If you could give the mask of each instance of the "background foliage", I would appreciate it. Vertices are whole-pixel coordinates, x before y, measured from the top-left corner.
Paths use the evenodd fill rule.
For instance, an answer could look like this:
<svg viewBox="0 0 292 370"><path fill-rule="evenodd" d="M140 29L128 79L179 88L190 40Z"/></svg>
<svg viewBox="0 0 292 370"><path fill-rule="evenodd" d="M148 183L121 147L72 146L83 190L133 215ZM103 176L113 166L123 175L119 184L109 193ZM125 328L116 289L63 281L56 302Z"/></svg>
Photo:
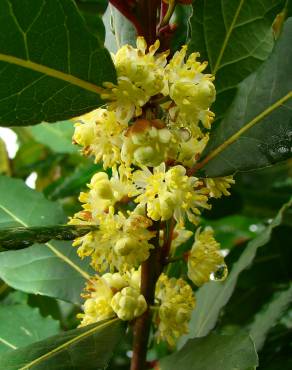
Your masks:
<svg viewBox="0 0 292 370"><path fill-rule="evenodd" d="M76 198L94 173L103 167L83 157L71 143L73 124L68 119L102 105L98 90L103 81L115 81L115 71L108 51L114 51L124 43L134 44L136 35L132 24L106 1L41 0L33 1L2 0L0 4L0 125L11 127L17 136L18 149L14 157L8 157L6 143L0 139L0 334L1 369L41 369L62 363L62 370L80 366L84 369L103 368L110 361L109 369L128 369L131 339L118 319L76 330L76 315L80 310L80 292L89 273L88 263L79 259L69 240L83 230L60 228L71 214L80 208ZM165 344L155 345L148 355L150 361L162 358L161 369L239 369L245 370L257 367L266 370L287 369L291 367L292 319L291 304L291 243L292 221L291 197L292 183L292 46L291 3L286 1L222 0L197 0L191 5L179 5L172 19L177 26L170 46L172 51L187 42L191 51L200 51L202 58L209 60L209 70L216 75L217 100L214 105L216 120L210 142L203 156L200 169L203 175L217 176L238 172L231 198L214 201L213 209L202 216L215 230L216 236L227 253L229 276L225 283L209 283L197 292L197 306L193 314L190 331L179 343L179 351L171 355ZM33 172L36 178L35 190L28 188L25 182ZM179 261L173 269L174 276L181 268Z"/></svg>

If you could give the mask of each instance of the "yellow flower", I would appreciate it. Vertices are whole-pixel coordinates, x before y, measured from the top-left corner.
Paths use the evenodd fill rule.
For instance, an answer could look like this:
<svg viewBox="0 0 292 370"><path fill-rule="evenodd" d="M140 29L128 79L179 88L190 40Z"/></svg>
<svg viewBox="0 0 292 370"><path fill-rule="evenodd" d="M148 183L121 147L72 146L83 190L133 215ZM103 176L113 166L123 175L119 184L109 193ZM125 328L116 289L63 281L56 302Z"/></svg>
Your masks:
<svg viewBox="0 0 292 370"><path fill-rule="evenodd" d="M147 308L147 305L145 299L140 293L140 285L141 273L140 269L137 270L133 269L123 274L117 272L115 273L107 273L102 276L96 276L90 279L85 288L86 294L82 295L86 300L83 306L84 313L79 314L76 316L82 320L80 326L84 326L90 324L112 317L116 315L123 320L131 320L136 317L141 315Z"/></svg>
<svg viewBox="0 0 292 370"><path fill-rule="evenodd" d="M184 165L184 166L191 167L200 159L201 154L205 148L208 142L209 138L209 134L205 134L205 135L202 134L196 137L190 135L185 141L183 135L180 139L178 147L178 155L176 159L176 160Z"/></svg>
<svg viewBox="0 0 292 370"><path fill-rule="evenodd" d="M139 166L148 166L153 167L158 165L165 160L171 155L171 150L174 154L175 150L174 145L175 141L170 131L161 120L154 120L138 119L126 132L121 154L122 160L128 164L135 164Z"/></svg>
<svg viewBox="0 0 292 370"><path fill-rule="evenodd" d="M175 53L175 54L165 69L166 74L169 84L169 94L171 98L176 104L179 109L179 113L181 116L180 120L188 121L194 125L200 120L208 130L215 114L209 111L209 108L214 101L216 92L212 80L215 78L211 75L202 73L207 66L206 62L202 63L198 62L199 53L192 53L185 62L187 47L183 46L181 50Z"/></svg>
<svg viewBox="0 0 292 370"><path fill-rule="evenodd" d="M80 192L79 200L83 203L83 207L85 211L85 215L90 215L89 224L99 223L100 217L103 213L108 211L109 207L113 207L120 202L128 202L129 198L137 195L137 191L130 178L132 173L124 165L120 165L118 169L114 167L112 171L112 176L109 180L108 174L104 172L97 172L92 178L90 184L88 184L90 191L85 193L86 192ZM73 217L75 218L68 223L73 224L78 224L78 219L83 219L82 215L84 212L79 212Z"/></svg>
<svg viewBox="0 0 292 370"><path fill-rule="evenodd" d="M206 178L205 181L207 187L210 191L210 196L216 198L220 198L223 196L221 195L229 196L230 194L231 193L227 190L235 183L235 181L232 176L227 176L223 177L211 178Z"/></svg>
<svg viewBox="0 0 292 370"><path fill-rule="evenodd" d="M186 169L182 166L175 166L166 171L164 163L153 169L153 173L146 167L133 173L133 180L141 194L134 201L147 206L147 215L152 219L156 221L160 219L167 220L173 216L179 222L183 222L185 214L192 223L197 223L200 212L199 208L204 208L209 209L208 200L208 191L197 178L186 176Z"/></svg>
<svg viewBox="0 0 292 370"><path fill-rule="evenodd" d="M78 255L82 258L86 256L91 256L91 264L96 271L103 272L108 269L112 270L117 269L120 271L125 271L133 267L138 265L149 257L149 249L154 247L148 241L154 237L155 233L148 230L152 223L149 219L143 216L131 212L127 218L123 213L114 214L114 209L110 207L109 212L100 216L99 225L99 229L82 236L75 239L73 246L78 246Z"/></svg>
<svg viewBox="0 0 292 370"><path fill-rule="evenodd" d="M121 320L125 320L127 321L132 320L137 317L142 315L146 311L147 307L146 301L144 297L139 290L129 286L124 288L120 291L115 294L111 300L111 306L117 315Z"/></svg>
<svg viewBox="0 0 292 370"><path fill-rule="evenodd" d="M77 316L78 318L82 319L80 326L88 325L115 316L115 314L110 304L111 300L113 296L113 292L111 288L104 279L97 276L89 281L85 289L90 293L83 296L87 298L83 306L84 313Z"/></svg>
<svg viewBox="0 0 292 370"><path fill-rule="evenodd" d="M96 163L102 160L104 168L111 167L121 161L120 154L123 141L123 137L122 133L126 129L127 125L117 120L115 112L100 108L77 118L78 122L75 125L75 132L73 138L74 142L84 147L83 152L86 155L94 155Z"/></svg>
<svg viewBox="0 0 292 370"><path fill-rule="evenodd" d="M220 244L214 239L213 232L212 228L208 227L202 231L198 229L195 236L195 241L189 254L188 261L188 276L195 285L200 286L209 281L213 275L213 280L223 280L227 275L227 268L225 264L224 259L220 251ZM220 277L216 276L220 273Z"/></svg>
<svg viewBox="0 0 292 370"><path fill-rule="evenodd" d="M103 99L112 101L113 102L109 105L110 109L115 109L119 118L127 122L134 116L139 116L142 112L141 107L146 104L150 97L165 91L166 85L164 70L167 61L166 59L168 52L156 55L155 54L159 47L159 40L149 47L149 52L146 53L147 45L143 37L137 37L137 49L129 45L125 45L112 57L116 68L118 80L118 84L107 83L103 84L106 88L103 94L101 95Z"/></svg>
<svg viewBox="0 0 292 370"><path fill-rule="evenodd" d="M177 224L174 229L173 234L173 239L171 245L171 252L173 253L177 247L183 244L190 239L193 234L193 232L189 230L185 229L185 228L183 225L179 224Z"/></svg>
<svg viewBox="0 0 292 370"><path fill-rule="evenodd" d="M156 336L158 341L163 340L167 341L170 346L174 346L177 339L182 335L188 333L188 326L191 316L192 311L195 305L195 298L191 288L183 279L168 278L164 273L159 278L156 285L155 298L159 308L156 316L154 314L154 320L157 327L157 331Z"/></svg>

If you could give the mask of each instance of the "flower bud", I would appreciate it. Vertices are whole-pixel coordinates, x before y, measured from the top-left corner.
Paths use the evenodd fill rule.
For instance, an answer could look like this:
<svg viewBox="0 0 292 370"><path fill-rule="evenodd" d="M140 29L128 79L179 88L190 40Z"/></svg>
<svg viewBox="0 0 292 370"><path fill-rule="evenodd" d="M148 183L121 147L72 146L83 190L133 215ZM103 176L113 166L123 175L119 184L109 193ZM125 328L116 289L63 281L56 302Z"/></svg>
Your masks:
<svg viewBox="0 0 292 370"><path fill-rule="evenodd" d="M141 315L145 312L147 308L147 304L143 295L140 294L139 290L135 289L131 287L125 287L119 292L114 295L111 301L111 306L114 311L121 320L129 321Z"/></svg>
<svg viewBox="0 0 292 370"><path fill-rule="evenodd" d="M114 248L116 253L122 256L125 256L131 253L132 253L133 249L137 247L137 243L136 242L133 238L129 237L125 237L117 241Z"/></svg>

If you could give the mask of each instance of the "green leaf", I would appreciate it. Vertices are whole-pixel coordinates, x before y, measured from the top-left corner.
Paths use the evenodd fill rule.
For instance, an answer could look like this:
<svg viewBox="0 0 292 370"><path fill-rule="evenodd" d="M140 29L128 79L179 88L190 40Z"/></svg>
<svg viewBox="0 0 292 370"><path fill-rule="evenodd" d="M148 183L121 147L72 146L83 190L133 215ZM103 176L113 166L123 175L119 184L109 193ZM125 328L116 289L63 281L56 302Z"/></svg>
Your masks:
<svg viewBox="0 0 292 370"><path fill-rule="evenodd" d="M89 270L89 266L88 262L77 257L76 250L68 243L62 242L50 242L43 245L35 245L24 250L4 252L0 253L0 277L9 285L17 289L32 293L37 293L71 301L75 303L80 301L79 294L85 282L89 277L87 270ZM49 226L64 222L64 215L60 207L56 203L46 200L43 195L27 187L22 181L9 178L4 176L0 176L0 228L11 227Z"/></svg>
<svg viewBox="0 0 292 370"><path fill-rule="evenodd" d="M87 183L89 183L93 175L97 172L103 170L102 164L87 163L89 164L81 165L76 168L74 172L64 178L59 179L54 183L50 184L44 191L45 194L48 198L53 200L66 197L75 195L80 193L80 189L85 188Z"/></svg>
<svg viewBox="0 0 292 370"><path fill-rule="evenodd" d="M30 369L41 370L50 369L67 370L78 369L87 370L94 369L96 370L105 368L117 344L121 339L124 333L123 324L118 318L113 320L91 325L77 329L68 331L64 333L10 352L2 355L0 361L0 368L7 370L26 370Z"/></svg>
<svg viewBox="0 0 292 370"><path fill-rule="evenodd" d="M83 236L92 230L96 229L96 227L79 225L53 225L55 226L43 227L45 226L37 227L24 227L0 228L0 249L12 250L26 248L35 243L45 243L53 239L56 240L72 240L79 236Z"/></svg>
<svg viewBox="0 0 292 370"><path fill-rule="evenodd" d="M44 121L59 121L88 112L102 103L99 97L100 87L103 81L115 81L115 70L110 55L99 40L90 32L72 0L40 0L20 2L16 0L2 0L0 4L1 21L0 26L0 71L1 75L0 84L0 124L10 126L30 125Z"/></svg>
<svg viewBox="0 0 292 370"><path fill-rule="evenodd" d="M160 366L161 370L175 370L179 369L196 370L245 370L248 368L258 366L258 358L252 340L248 335L244 334L228 336L222 335L212 334L203 338L192 339L188 341L182 349L169 356L166 357L160 361Z"/></svg>
<svg viewBox="0 0 292 370"><path fill-rule="evenodd" d="M2 354L13 349L26 346L30 344L54 335L58 333L60 329L58 321L54 320L50 317L43 318L37 308L32 308L27 305L21 304L16 305L4 305L0 307L0 353Z"/></svg>
<svg viewBox="0 0 292 370"><path fill-rule="evenodd" d="M103 42L105 37L105 30L103 22L99 14L104 12L107 6L107 1L103 1L97 0L99 1L85 0L75 0L76 5L84 18L86 22L87 26L92 33Z"/></svg>
<svg viewBox="0 0 292 370"><path fill-rule="evenodd" d="M58 242L56 241L44 244L35 244L28 248L16 251L0 252L0 278L10 286L14 288L28 293L39 294L57 298L77 304L81 302L80 294L84 287L86 280L90 277L87 271L91 272L88 260L82 260L77 256L76 251L69 242Z"/></svg>
<svg viewBox="0 0 292 370"><path fill-rule="evenodd" d="M199 289L196 295L197 303L192 315L190 323L190 333L182 337L180 343L180 347L190 338L202 337L208 334L215 326L221 310L229 300L235 288L239 274L251 264L256 255L258 248L262 247L270 240L273 230L280 225L283 219L284 215L288 208L292 206L292 197L289 202L284 205L273 220L262 233L248 243L244 251L238 260L234 265L225 282L209 282Z"/></svg>
<svg viewBox="0 0 292 370"><path fill-rule="evenodd" d="M113 6L109 4L107 9L103 17L103 21L105 25L106 31L105 41L105 45L109 51L115 53L122 45L128 44L134 46L136 45L136 41L137 33L135 28L129 20Z"/></svg>
<svg viewBox="0 0 292 370"><path fill-rule="evenodd" d="M216 220L204 220L203 223L210 226L214 229L215 233L216 240L221 244L221 248L226 248L230 249L235 246L255 237L263 230L264 226L260 224L258 219L245 216L237 214L233 215L227 216Z"/></svg>
<svg viewBox="0 0 292 370"><path fill-rule="evenodd" d="M38 142L48 147L53 151L57 153L78 153L78 148L72 144L72 138L74 131L74 126L72 122L68 121L64 121L51 124L44 122L38 125L31 127L30 130L34 139Z"/></svg>
<svg viewBox="0 0 292 370"><path fill-rule="evenodd" d="M267 335L269 331L277 322L281 317L283 313L288 307L292 300L292 284L290 284L289 288L281 292L277 293L265 307L256 315L254 320L249 329L250 334L254 341L256 346L257 350L261 349L265 341Z"/></svg>
<svg viewBox="0 0 292 370"><path fill-rule="evenodd" d="M203 160L197 167L202 169L207 176L213 177L231 174L237 171L241 171L264 167L281 161L290 158L292 154L292 76L291 71L292 49L291 45L292 33L292 18L289 18L285 24L283 31L269 59L253 74L241 83L236 97L226 116L215 129L212 133L210 141L203 155Z"/></svg>
<svg viewBox="0 0 292 370"><path fill-rule="evenodd" d="M61 206L57 203L46 200L42 194L27 187L23 181L4 176L0 176L0 228L24 226L24 227L35 226L47 226L64 223L65 219Z"/></svg>
<svg viewBox="0 0 292 370"><path fill-rule="evenodd" d="M216 114L217 118L221 118L223 114L230 104L235 94L237 85L240 82L251 73L267 58L271 51L274 43L274 39L272 29L272 24L273 20L283 4L284 0L269 0L255 1L235 0L231 1L227 0L197 0L193 2L194 14L191 20L192 30L192 39L189 46L190 52L195 51L199 51L203 59L209 61L211 73L216 74L216 81L217 99L213 108Z"/></svg>

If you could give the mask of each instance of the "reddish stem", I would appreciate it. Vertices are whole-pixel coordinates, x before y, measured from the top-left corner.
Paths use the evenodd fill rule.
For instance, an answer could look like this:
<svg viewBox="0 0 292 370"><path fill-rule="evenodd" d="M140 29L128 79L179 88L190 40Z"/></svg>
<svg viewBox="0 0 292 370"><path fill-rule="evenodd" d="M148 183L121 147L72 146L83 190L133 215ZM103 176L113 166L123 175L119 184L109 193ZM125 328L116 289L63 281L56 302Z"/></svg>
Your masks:
<svg viewBox="0 0 292 370"><path fill-rule="evenodd" d="M156 247L150 250L150 256L146 261L142 263L141 276L141 293L145 298L148 305L148 310L142 315L135 320L133 332L134 337L133 346L133 355L131 363L131 370L145 370L146 366L147 344L148 344L151 322L151 316L149 307L154 304L155 288L156 282L162 270L162 266L160 262L161 256L161 249L159 245L159 236L160 222L154 222L153 228L156 232L156 237L149 242Z"/></svg>
<svg viewBox="0 0 292 370"><path fill-rule="evenodd" d="M157 37L156 29L158 21L158 10L160 6L160 0L140 0L138 7L138 13L142 28L142 33L139 33L139 35L144 37L148 45L152 45L155 41Z"/></svg>
<svg viewBox="0 0 292 370"><path fill-rule="evenodd" d="M172 217L169 224L169 232L167 236L166 233L166 229L165 232L165 238L164 243L162 248L161 257L161 263L164 265L166 262L168 258L171 246L171 243L173 239L173 233L175 225L175 221Z"/></svg>

